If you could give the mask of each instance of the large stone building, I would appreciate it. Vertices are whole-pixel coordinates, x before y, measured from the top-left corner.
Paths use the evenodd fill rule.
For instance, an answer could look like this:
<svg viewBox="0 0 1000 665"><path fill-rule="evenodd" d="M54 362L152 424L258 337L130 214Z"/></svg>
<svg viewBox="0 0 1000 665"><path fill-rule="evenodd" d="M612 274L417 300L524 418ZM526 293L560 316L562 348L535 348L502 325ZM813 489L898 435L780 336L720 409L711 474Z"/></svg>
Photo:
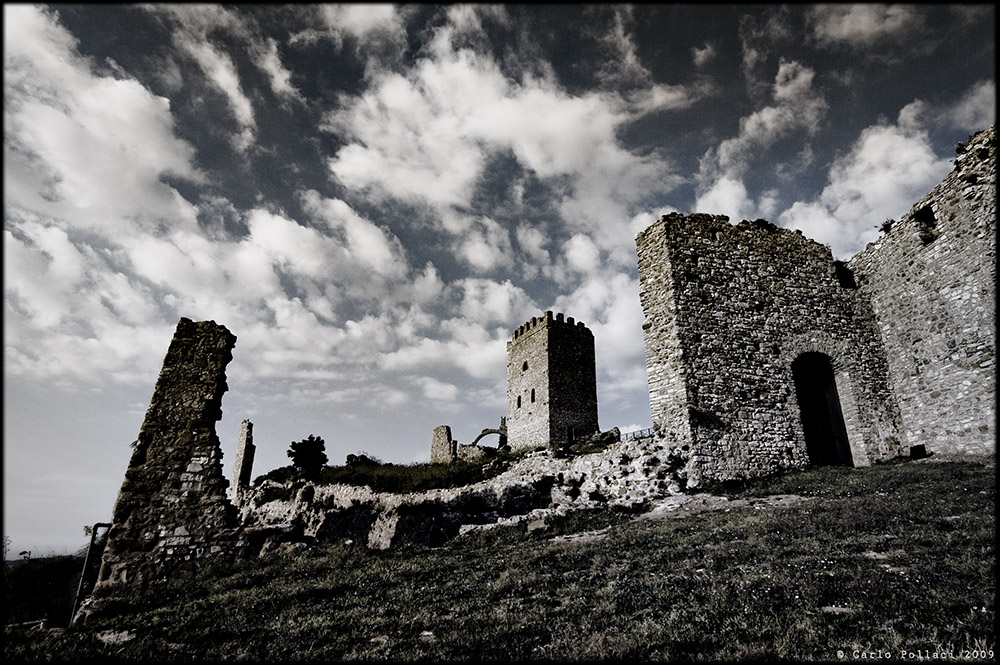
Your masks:
<svg viewBox="0 0 1000 665"><path fill-rule="evenodd" d="M885 235L848 263L834 261L829 248L762 220L731 225L726 217L701 214L665 216L637 236L637 244L652 417L660 437L668 442L687 484L752 476L811 464L867 464L906 453L911 446L924 445L932 451L992 452L994 448L995 352L995 140L993 128L960 145L955 171Z"/></svg>
<svg viewBox="0 0 1000 665"><path fill-rule="evenodd" d="M687 461L687 482L748 477L827 460L862 465L899 454L902 446L897 404L889 385L888 369L878 331L865 300L835 265L828 248L798 234L761 221L731 225L724 216L670 214L645 230L637 239L648 375L654 426Z"/></svg>
<svg viewBox="0 0 1000 665"><path fill-rule="evenodd" d="M545 446L557 446L599 431L598 420L595 354L593 333L582 323L547 310L542 317L534 317L515 331L507 345L507 442L514 450Z"/></svg>

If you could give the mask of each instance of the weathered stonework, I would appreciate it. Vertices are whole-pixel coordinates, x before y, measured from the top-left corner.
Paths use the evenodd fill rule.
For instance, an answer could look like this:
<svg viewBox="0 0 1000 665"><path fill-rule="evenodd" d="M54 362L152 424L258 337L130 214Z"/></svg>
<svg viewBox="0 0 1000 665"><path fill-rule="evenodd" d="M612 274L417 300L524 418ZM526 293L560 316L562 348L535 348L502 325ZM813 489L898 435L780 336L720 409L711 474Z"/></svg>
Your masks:
<svg viewBox="0 0 1000 665"><path fill-rule="evenodd" d="M486 428L475 438L471 444L461 444L452 438L450 426L444 425L438 426L433 430L431 449L431 463L438 464L449 464L459 460L477 463L496 455L499 449L507 447L507 434L506 417L501 417L499 428ZM478 445L480 440L490 435L498 435L498 444L496 448Z"/></svg>
<svg viewBox="0 0 1000 665"><path fill-rule="evenodd" d="M793 376L793 364L799 357L824 359L832 368L846 432L843 455L859 466L898 455L902 451L899 411L890 389L885 354L867 302L838 272L829 249L797 233L779 228L762 220L731 225L725 216L669 214L638 235L637 242L647 362L653 424L672 450L673 462L690 487L709 481L750 477L806 465L825 453L808 440L800 410L803 386Z"/></svg>
<svg viewBox="0 0 1000 665"><path fill-rule="evenodd" d="M548 312L518 328L507 346L508 417L467 445L457 444L448 425L434 429L431 461L480 460L496 450L475 445L487 434L499 434L501 446L533 451L497 477L465 487L400 495L373 492L369 487L266 482L248 488L254 454L251 422L243 422L233 478L233 495L241 513L228 501L214 422L220 418L226 370L236 338L220 325L179 320L118 498L95 596L164 579L234 555L350 538L377 549L408 544L436 544L467 531L532 519L533 526L549 515L602 505L643 506L710 481L750 477L813 464L868 464L905 454L910 446L925 445L933 452L993 453L995 388L995 133L992 127L960 147L955 171L880 239L847 264L834 261L828 248L762 220L730 225L726 216L667 214L636 237L654 436L598 432L594 335L581 323Z"/></svg>
<svg viewBox="0 0 1000 665"><path fill-rule="evenodd" d="M451 428L446 425L436 426L433 432L431 448L431 463L451 464L456 457L456 450L457 442L452 439Z"/></svg>
<svg viewBox="0 0 1000 665"><path fill-rule="evenodd" d="M560 445L598 431L595 353L593 334L580 322L546 311L543 317L534 317L516 330L507 346L507 443L514 450Z"/></svg>
<svg viewBox="0 0 1000 665"><path fill-rule="evenodd" d="M199 568L204 563L232 555L236 546L238 514L226 496L228 483L222 473L222 454L214 423L222 417L221 399L227 388L225 370L237 338L214 321L195 322L181 318L170 345L117 500L95 592L108 592L115 586L139 587Z"/></svg>
<svg viewBox="0 0 1000 665"><path fill-rule="evenodd" d="M870 300L887 350L891 379L905 425L905 441L910 445L924 444L928 451L987 454L995 452L996 178L996 142L994 126L959 146L954 170L881 238L849 262L864 295Z"/></svg>
<svg viewBox="0 0 1000 665"><path fill-rule="evenodd" d="M241 498L241 494L251 483L253 465L256 448L253 443L253 423L247 419L241 422L241 428L234 461L233 478L230 488L230 499L235 505L239 505Z"/></svg>
<svg viewBox="0 0 1000 665"><path fill-rule="evenodd" d="M633 507L649 505L681 490L663 465L664 447L649 437L611 444L602 452L562 459L549 450L531 452L505 472L489 480L462 487L405 494L378 493L368 488L344 485L306 485L290 499L271 499L274 493L285 494L288 486L268 481L249 489L240 511L245 530L289 534L286 539L312 543L351 540L379 550L406 545L438 545L467 531L526 521L536 521L573 510L606 506Z"/></svg>
<svg viewBox="0 0 1000 665"><path fill-rule="evenodd" d="M912 445L954 454L995 452L995 127L959 146L955 170L878 241L847 263L834 262L828 248L762 220L731 225L726 217L701 214L665 216L636 237L653 426L670 451L669 463L689 485L759 475L813 463L866 464L905 454Z"/></svg>

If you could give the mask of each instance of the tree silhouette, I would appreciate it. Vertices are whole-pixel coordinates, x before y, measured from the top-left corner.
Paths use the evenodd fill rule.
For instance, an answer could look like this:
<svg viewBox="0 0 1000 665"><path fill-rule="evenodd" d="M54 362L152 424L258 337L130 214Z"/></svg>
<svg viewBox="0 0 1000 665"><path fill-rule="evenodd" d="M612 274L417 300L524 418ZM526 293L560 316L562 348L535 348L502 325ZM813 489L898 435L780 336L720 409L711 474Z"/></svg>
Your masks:
<svg viewBox="0 0 1000 665"><path fill-rule="evenodd" d="M292 442L287 453L293 464L300 472L303 477L311 479L316 478L328 459L325 453L325 442L322 438L309 435L306 439L296 442Z"/></svg>

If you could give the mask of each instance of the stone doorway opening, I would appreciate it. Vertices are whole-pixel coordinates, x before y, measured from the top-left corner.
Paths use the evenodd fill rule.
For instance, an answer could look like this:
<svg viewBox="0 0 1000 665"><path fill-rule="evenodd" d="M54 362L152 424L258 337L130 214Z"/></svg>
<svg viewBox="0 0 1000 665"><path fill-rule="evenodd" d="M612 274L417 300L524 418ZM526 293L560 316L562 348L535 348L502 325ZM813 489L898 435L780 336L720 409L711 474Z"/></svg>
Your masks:
<svg viewBox="0 0 1000 665"><path fill-rule="evenodd" d="M808 352L800 355L792 364L794 383L801 416L801 421L809 459L813 465L836 465L853 466L853 462L849 440L835 380L834 371L830 357L819 352Z"/></svg>

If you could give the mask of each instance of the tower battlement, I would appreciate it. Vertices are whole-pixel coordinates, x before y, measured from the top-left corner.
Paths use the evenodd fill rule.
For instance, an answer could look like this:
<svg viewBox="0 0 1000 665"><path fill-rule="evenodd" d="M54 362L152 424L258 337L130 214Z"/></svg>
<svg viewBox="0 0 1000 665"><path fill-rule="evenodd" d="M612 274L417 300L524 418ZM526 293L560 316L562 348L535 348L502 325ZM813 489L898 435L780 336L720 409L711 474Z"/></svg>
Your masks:
<svg viewBox="0 0 1000 665"><path fill-rule="evenodd" d="M584 331L592 336L592 332L588 329L582 321L577 321L572 317L564 317L564 313L558 313L554 315L551 310L545 312L542 317L533 317L525 323L513 331L511 342L516 342L524 336L529 334L539 328L556 326L568 328L574 328Z"/></svg>

